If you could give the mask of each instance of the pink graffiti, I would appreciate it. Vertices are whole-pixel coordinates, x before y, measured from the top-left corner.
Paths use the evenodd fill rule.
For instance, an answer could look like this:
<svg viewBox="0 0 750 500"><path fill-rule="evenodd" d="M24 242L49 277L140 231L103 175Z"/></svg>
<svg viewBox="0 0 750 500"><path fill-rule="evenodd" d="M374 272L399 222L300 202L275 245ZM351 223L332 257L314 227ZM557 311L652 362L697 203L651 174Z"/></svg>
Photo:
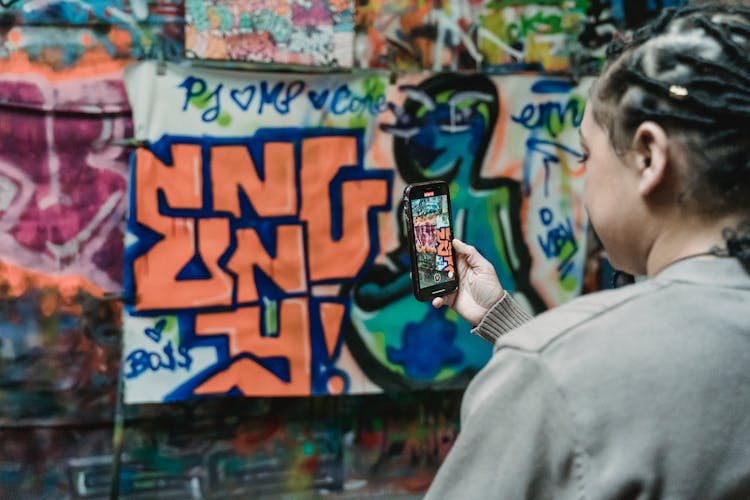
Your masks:
<svg viewBox="0 0 750 500"><path fill-rule="evenodd" d="M0 252L4 260L32 270L50 274L80 274L106 290L119 290L121 285L128 152L125 147L113 145L111 141L132 135L128 101L119 76L76 78L52 83L40 75L29 73L24 76L9 74L0 76L0 97L6 104L0 107Z"/></svg>
<svg viewBox="0 0 750 500"><path fill-rule="evenodd" d="M309 8L295 3L292 7L292 18L294 26L330 26L334 24L331 14L326 7L325 2L319 1L313 1L311 6Z"/></svg>
<svg viewBox="0 0 750 500"><path fill-rule="evenodd" d="M437 232L435 222L427 222L422 224L415 224L414 230L415 234L415 241L416 247L419 252L426 252L435 253L437 245Z"/></svg>

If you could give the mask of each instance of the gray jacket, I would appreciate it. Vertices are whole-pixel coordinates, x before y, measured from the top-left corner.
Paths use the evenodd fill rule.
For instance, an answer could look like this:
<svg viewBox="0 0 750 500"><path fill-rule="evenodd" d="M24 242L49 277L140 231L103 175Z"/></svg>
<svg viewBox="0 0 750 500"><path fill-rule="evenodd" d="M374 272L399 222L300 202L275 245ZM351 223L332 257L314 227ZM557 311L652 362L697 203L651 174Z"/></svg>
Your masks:
<svg viewBox="0 0 750 500"><path fill-rule="evenodd" d="M657 498L706 500L724 498L750 499L750 276L734 258L698 257L673 263L653 279L619 289L587 295L545 313L506 333L527 317L510 298L499 302L475 329L484 338L497 338L494 356L466 389L461 412L462 430L427 494L428 499L604 499Z"/></svg>

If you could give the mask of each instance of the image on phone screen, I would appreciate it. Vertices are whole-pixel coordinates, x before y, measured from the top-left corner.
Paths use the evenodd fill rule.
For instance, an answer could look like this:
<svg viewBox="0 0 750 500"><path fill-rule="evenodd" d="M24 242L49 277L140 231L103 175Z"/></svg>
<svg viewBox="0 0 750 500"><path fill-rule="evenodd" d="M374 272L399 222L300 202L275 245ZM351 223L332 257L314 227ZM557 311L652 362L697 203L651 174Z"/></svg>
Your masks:
<svg viewBox="0 0 750 500"><path fill-rule="evenodd" d="M447 195L427 192L423 198L411 199L411 209L413 224L415 253L417 259L418 281L420 290L455 281L455 269L451 244L452 238L450 209Z"/></svg>

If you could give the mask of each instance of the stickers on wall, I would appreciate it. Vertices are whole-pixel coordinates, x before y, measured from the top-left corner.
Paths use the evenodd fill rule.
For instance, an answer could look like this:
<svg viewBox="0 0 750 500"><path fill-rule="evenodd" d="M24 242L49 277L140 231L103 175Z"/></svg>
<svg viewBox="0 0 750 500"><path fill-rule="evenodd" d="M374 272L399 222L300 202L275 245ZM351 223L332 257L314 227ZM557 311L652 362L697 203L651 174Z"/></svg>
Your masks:
<svg viewBox="0 0 750 500"><path fill-rule="evenodd" d="M320 0L302 1L268 0L260 2L253 0L189 0L185 2L186 18L185 48L187 56L193 58L238 61L323 66L351 67L353 62L354 28L354 0Z"/></svg>

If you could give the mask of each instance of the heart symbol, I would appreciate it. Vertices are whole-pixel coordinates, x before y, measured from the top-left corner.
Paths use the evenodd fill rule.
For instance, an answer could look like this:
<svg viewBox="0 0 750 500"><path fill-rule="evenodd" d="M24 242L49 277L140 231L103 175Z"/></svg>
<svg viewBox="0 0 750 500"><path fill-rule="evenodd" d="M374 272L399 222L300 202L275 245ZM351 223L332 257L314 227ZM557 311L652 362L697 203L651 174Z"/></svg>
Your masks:
<svg viewBox="0 0 750 500"><path fill-rule="evenodd" d="M145 333L149 338L158 343L161 339L161 334L164 329L166 325L166 319L160 319L154 327L155 328L149 328L151 327L145 329Z"/></svg>
<svg viewBox="0 0 750 500"><path fill-rule="evenodd" d="M308 93L308 97L313 106L317 110L321 110L325 104L329 95L329 90L325 90L319 93L315 91L311 90Z"/></svg>
<svg viewBox="0 0 750 500"><path fill-rule="evenodd" d="M242 90L238 89L232 89L230 92L231 99L244 111L247 111L252 101L255 94L256 90L254 85L249 85Z"/></svg>

